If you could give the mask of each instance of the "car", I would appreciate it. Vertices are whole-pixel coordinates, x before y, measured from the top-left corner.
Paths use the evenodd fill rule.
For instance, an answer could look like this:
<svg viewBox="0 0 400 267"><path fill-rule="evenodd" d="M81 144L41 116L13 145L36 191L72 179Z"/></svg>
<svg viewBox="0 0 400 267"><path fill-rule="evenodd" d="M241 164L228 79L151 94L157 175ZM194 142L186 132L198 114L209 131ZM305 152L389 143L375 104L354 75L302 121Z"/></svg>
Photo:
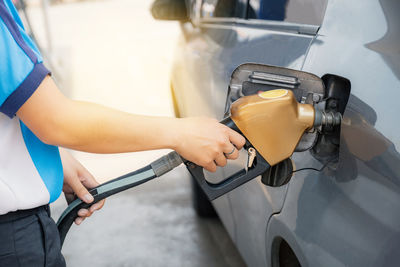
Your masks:
<svg viewBox="0 0 400 267"><path fill-rule="evenodd" d="M153 16L158 19L178 20L180 24L181 36L175 53L171 79L171 89L177 117L208 116L221 120L228 115L231 103L242 96L276 88L298 91L297 101L311 103L328 112L333 111L342 113L342 121L339 127L327 129L315 129L304 135L291 158L274 166L267 172L209 203L197 184L193 183L194 206L200 216L212 216L215 210L248 266L400 266L400 157L399 153L400 145L400 80L400 1L394 0L248 0L156 0L152 7ZM240 158L214 174L206 173L210 183L220 182L246 163L247 153L242 150ZM303 83L305 76L312 80L309 84Z"/></svg>

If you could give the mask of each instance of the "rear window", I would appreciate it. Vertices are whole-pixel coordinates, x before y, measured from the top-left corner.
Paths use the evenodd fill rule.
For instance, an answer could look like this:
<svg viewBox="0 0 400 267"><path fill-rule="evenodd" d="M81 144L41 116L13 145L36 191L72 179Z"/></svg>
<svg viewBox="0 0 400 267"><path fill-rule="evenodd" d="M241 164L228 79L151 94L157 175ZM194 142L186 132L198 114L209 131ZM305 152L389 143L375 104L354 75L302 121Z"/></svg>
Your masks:
<svg viewBox="0 0 400 267"><path fill-rule="evenodd" d="M247 19L258 19L265 20L282 21L295 23L315 25L320 26L322 22L327 4L327 0L249 0L249 6L247 12Z"/></svg>

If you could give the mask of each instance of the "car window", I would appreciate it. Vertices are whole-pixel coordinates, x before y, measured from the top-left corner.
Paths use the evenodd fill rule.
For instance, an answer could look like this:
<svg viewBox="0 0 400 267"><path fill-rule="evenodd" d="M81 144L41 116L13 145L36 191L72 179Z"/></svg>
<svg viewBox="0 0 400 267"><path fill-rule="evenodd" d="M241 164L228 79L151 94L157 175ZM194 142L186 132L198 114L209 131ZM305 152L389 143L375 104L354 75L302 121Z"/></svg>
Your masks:
<svg viewBox="0 0 400 267"><path fill-rule="evenodd" d="M280 21L290 22L295 23L315 25L319 26L322 22L327 4L327 0L249 0L249 7L247 11L247 19L256 19Z"/></svg>
<svg viewBox="0 0 400 267"><path fill-rule="evenodd" d="M245 18L246 14L247 0L203 0L201 8L201 18L215 18L219 17L230 18Z"/></svg>

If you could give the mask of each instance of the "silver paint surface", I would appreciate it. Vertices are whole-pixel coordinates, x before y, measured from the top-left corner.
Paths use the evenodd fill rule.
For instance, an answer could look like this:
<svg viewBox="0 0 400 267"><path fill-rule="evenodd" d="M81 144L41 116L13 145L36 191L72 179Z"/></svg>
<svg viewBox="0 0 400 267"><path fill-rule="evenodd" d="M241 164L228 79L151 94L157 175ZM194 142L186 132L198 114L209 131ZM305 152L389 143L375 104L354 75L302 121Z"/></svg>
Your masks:
<svg viewBox="0 0 400 267"><path fill-rule="evenodd" d="M248 62L253 62L299 69L318 75L333 74L345 77L351 81L351 94L342 126L339 162L336 167L328 168L321 172L307 171L296 173L287 186L279 188L271 188L263 185L259 179L255 179L213 203L248 266L269 266L271 262L271 248L277 237L283 237L293 249L303 266L398 266L400 262L398 250L400 243L400 173L400 125L397 117L400 112L400 67L399 0L376 0L360 1L330 0L327 5L325 17L317 36L296 34L285 31L271 30L242 25L213 23L198 27L183 25L185 33L177 50L177 59L172 78L173 87L183 116L206 115L221 119L231 72L239 65ZM306 167L320 168L322 164L312 157L309 152L299 152L292 156L297 168Z"/></svg>
<svg viewBox="0 0 400 267"><path fill-rule="evenodd" d="M279 215L275 215L269 225L266 237L268 247L272 244L274 237L281 236L288 240L304 266L398 266L400 259L398 251L400 239L400 156L398 151L400 144L399 126L397 114L400 114L400 107L398 103L400 95L399 68L400 51L398 30L399 25L398 13L400 6L398 1L364 1L357 3L349 1L329 1L324 22L317 38L312 45L302 70L322 76L326 74L336 74L349 79L351 83L351 94L342 123L340 156L337 168L327 169L320 173L310 171L296 174L290 183L284 207ZM297 165L320 167L321 163L317 162L307 153L293 157Z"/></svg>

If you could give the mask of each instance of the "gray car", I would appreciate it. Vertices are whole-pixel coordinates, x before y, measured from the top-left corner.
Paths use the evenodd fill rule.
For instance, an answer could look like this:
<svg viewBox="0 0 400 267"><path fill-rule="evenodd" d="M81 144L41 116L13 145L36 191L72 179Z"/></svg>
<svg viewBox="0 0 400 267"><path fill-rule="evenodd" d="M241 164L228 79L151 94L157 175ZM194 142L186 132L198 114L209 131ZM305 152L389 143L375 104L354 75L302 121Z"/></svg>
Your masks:
<svg viewBox="0 0 400 267"><path fill-rule="evenodd" d="M318 86L306 90L311 100L303 92L299 96L298 101L311 101L323 103L323 109L342 112L343 117L341 126L335 129L327 129L322 133L307 133L291 158L279 164L272 170L217 199L210 204L196 185L193 186L195 208L201 216L213 215L213 206L248 266L400 266L400 118L400 7L399 0L188 0L159 0L152 6L155 18L180 20L182 34L176 52L171 81L172 92L177 116L209 116L221 119L228 114L230 104L238 97L278 87L295 90L304 76L313 77ZM241 157L216 173L207 175L210 182L219 182L246 163L247 155L243 150ZM269 71L277 71L289 78L274 85L271 79L252 80L254 73L269 75Z"/></svg>

